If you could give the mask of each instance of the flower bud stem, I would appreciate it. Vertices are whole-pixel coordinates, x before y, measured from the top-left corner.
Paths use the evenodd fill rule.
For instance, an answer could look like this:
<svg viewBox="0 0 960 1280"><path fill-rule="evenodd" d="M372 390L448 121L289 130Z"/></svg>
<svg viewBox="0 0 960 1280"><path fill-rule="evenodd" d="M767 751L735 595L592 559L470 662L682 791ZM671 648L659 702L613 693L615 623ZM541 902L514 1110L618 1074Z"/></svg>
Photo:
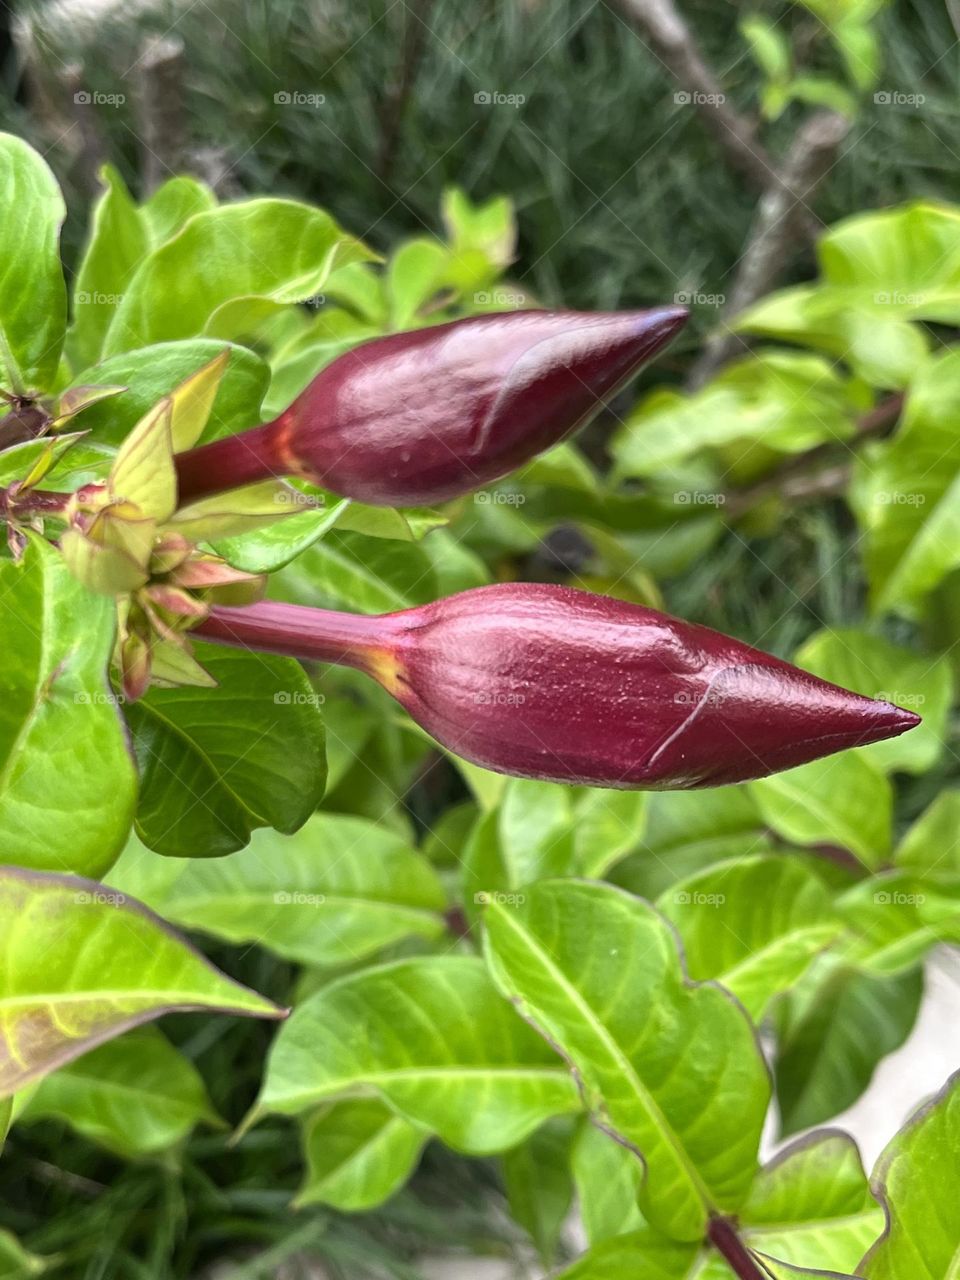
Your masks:
<svg viewBox="0 0 960 1280"><path fill-rule="evenodd" d="M195 636L224 644L312 660L367 669L371 652L383 648L385 636L381 618L272 602L261 602L254 608L216 606L190 633Z"/></svg>
<svg viewBox="0 0 960 1280"><path fill-rule="evenodd" d="M175 457L178 480L179 500L181 505L212 494L263 481L272 475L278 478L291 472L292 468L284 455L283 442L286 427L284 415L273 421L243 432L192 449Z"/></svg>

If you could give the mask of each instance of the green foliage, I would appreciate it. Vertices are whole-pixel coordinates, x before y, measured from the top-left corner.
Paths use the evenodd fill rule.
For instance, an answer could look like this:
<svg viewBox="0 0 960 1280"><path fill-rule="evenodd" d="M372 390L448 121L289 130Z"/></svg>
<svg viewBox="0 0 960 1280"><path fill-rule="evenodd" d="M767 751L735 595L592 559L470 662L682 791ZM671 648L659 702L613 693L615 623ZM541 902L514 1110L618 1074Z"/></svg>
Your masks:
<svg viewBox="0 0 960 1280"><path fill-rule="evenodd" d="M195 683L154 687L134 702L117 692L119 620L103 584L54 519L16 532L0 567L0 993L0 1184L15 1202L14 1169L56 1164L59 1143L117 1177L117 1221L150 1221L148 1253L137 1236L78 1251L76 1218L43 1226L23 1206L0 1242L0 1272L122 1273L130 1252L160 1275L185 1235L186 1205L216 1203L218 1239L249 1229L261 1270L310 1247L349 1277L382 1218L344 1219L376 1209L390 1225L380 1273L407 1277L397 1244L436 1168L441 1171L440 1241L465 1178L478 1204L500 1195L519 1236L566 1279L732 1280L712 1237L717 1219L732 1224L763 1275L948 1276L960 1233L946 1189L955 1178L954 1089L895 1139L868 1188L853 1141L832 1129L805 1135L764 1165L757 1157L774 1087L782 1135L829 1121L859 1099L880 1061L910 1035L924 994L923 963L935 945L960 945L960 806L952 719L957 553L954 353L935 353L933 325L956 325L956 208L927 201L844 220L820 239L818 280L764 298L738 325L768 343L724 368L695 393L657 385L612 429L560 447L486 492L434 510L367 508L310 486L258 488L175 512L171 447L230 435L276 415L334 357L372 336L532 301L503 277L517 255L518 219L510 200L443 195L444 239L417 234L378 259L322 209L276 196L221 204L197 181L175 177L139 204L109 167L73 281L70 327L56 246L61 200L43 163L17 139L2 140L8 285L0 302L3 386L55 420L56 442L27 441L0 452L0 484L69 488L109 478L157 525L197 538L242 574L268 574L271 597L362 613L393 611L490 580L552 577L691 615L778 651L831 682L920 711L925 723L913 733L734 789L649 795L504 778L448 757L361 676L198 642L181 662ZM871 6L810 4L837 68L799 67L784 30L754 15L744 24L772 117L799 101L852 102L879 81ZM847 469L813 514L794 511L791 483L810 461ZM276 1018L288 1002L296 1008L274 1037L223 1019L139 1023L186 1009ZM564 1224L574 1197L590 1248L571 1263ZM102 545L136 560L137 521ZM526 205L519 226L543 236L550 212ZM193 950L166 922L190 932L239 984ZM229 1155L217 1126L248 1116ZM179 1253L176 1274L202 1274L204 1259ZM171 1208L165 1235L153 1227L157 1198ZM562 254L534 274L548 286ZM284 1211L302 1209L295 1236Z"/></svg>

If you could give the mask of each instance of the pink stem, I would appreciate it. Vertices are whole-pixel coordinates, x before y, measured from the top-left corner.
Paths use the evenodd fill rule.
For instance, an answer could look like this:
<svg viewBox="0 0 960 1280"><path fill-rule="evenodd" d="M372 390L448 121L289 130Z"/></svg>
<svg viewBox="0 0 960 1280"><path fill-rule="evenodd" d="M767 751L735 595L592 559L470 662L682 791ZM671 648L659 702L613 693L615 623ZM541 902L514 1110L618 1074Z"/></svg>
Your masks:
<svg viewBox="0 0 960 1280"><path fill-rule="evenodd" d="M175 457L181 504L215 493L289 474L291 469L283 456L282 439L286 424L282 416L274 421L184 452Z"/></svg>
<svg viewBox="0 0 960 1280"><path fill-rule="evenodd" d="M214 606L207 618L190 631L192 635L229 645L324 662L363 668L370 650L384 647L386 639L382 618L273 602L261 602L245 607Z"/></svg>
<svg viewBox="0 0 960 1280"><path fill-rule="evenodd" d="M710 1242L725 1259L733 1272L741 1280L767 1280L750 1251L739 1237L734 1223L728 1218L720 1216L710 1216L707 1235Z"/></svg>

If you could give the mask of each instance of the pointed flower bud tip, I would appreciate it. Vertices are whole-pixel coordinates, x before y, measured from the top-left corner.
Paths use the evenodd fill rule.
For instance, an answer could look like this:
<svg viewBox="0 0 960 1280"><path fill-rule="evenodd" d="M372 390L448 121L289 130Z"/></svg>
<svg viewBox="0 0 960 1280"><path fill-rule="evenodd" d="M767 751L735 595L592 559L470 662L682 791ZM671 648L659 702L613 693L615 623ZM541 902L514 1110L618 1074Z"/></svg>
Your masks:
<svg viewBox="0 0 960 1280"><path fill-rule="evenodd" d="M276 474L299 474L340 494L369 503L395 506L436 504L496 481L583 426L622 385L675 336L688 318L685 308L673 306L619 313L524 311L484 315L374 339L349 350L326 367L275 422L180 455L177 460L181 501Z"/></svg>
<svg viewBox="0 0 960 1280"><path fill-rule="evenodd" d="M616 788L683 789L750 781L842 750L899 735L920 722L914 713L849 692L725 635L627 602L552 585L502 584L469 591L400 613L367 618L288 605L263 604L247 609L214 609L196 633L219 641L360 667L376 677L432 736L453 752L486 768L523 777Z"/></svg>

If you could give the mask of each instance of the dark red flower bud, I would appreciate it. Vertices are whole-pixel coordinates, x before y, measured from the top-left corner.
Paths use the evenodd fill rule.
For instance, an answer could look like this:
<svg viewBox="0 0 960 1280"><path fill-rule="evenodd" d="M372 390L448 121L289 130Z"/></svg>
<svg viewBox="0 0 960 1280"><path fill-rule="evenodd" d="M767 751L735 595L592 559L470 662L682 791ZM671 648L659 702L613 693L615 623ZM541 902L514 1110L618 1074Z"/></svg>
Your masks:
<svg viewBox="0 0 960 1280"><path fill-rule="evenodd" d="M330 363L276 420L247 432L188 451L177 458L181 501L277 475L296 474L350 498L382 505L431 505L501 479L584 424L608 398L679 331L688 316L684 308L672 306L625 313L521 311L468 318L434 327L377 338L353 348Z"/></svg>
<svg viewBox="0 0 960 1280"><path fill-rule="evenodd" d="M849 748L895 736L920 723L915 713L849 692L720 633L623 601L553 585L505 584L479 588L399 613L371 618L267 602L242 609L216 608L194 633L223 642L359 667L375 677L431 735L451 751L489 769L531 778L621 788L682 789L748 781Z"/></svg>

